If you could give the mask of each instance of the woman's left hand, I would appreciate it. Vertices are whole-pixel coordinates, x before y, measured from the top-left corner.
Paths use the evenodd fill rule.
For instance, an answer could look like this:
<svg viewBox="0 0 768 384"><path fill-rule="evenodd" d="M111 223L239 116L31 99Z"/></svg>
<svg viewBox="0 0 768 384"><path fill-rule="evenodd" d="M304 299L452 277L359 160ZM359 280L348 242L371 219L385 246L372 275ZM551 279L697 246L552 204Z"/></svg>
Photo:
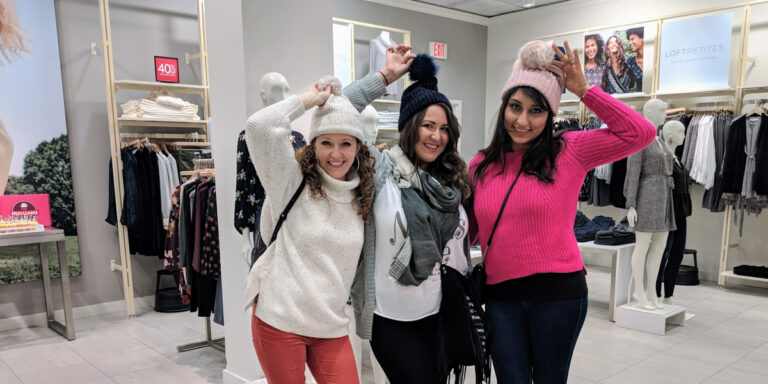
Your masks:
<svg viewBox="0 0 768 384"><path fill-rule="evenodd" d="M552 61L552 64L564 71L565 75L565 87L581 99L588 90L590 86L587 82L581 66L577 50L571 50L567 41L564 42L565 50L565 54L553 43L553 47L560 61Z"/></svg>
<svg viewBox="0 0 768 384"><path fill-rule="evenodd" d="M416 55L408 52L411 51L411 47L406 45L401 44L394 47L388 47L386 51L386 64L379 75L385 77L385 83L390 84L396 81L407 72Z"/></svg>

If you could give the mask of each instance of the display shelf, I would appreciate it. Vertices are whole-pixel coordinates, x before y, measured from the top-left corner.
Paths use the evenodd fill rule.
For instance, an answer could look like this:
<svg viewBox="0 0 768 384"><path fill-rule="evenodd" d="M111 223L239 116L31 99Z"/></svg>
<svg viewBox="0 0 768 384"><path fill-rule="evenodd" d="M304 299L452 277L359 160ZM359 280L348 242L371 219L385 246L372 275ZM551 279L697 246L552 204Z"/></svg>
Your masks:
<svg viewBox="0 0 768 384"><path fill-rule="evenodd" d="M149 119L125 117L118 117L118 124L120 127L129 126L158 127L181 128L202 129L206 129L208 126L208 121L204 120L188 120L166 119Z"/></svg>
<svg viewBox="0 0 768 384"><path fill-rule="evenodd" d="M735 96L735 89L730 87L726 88L718 88L704 89L693 91L681 91L661 92L657 92L653 95L658 98L689 98L702 97L725 96Z"/></svg>
<svg viewBox="0 0 768 384"><path fill-rule="evenodd" d="M768 86L752 86L750 87L739 87L739 88L742 92L743 95L754 94L764 93L768 93Z"/></svg>
<svg viewBox="0 0 768 384"><path fill-rule="evenodd" d="M165 89L174 92L181 93L198 94L203 95L208 88L207 86L197 85L153 82L141 81L119 80L114 81L116 90L122 89L129 90L143 90L148 91Z"/></svg>
<svg viewBox="0 0 768 384"><path fill-rule="evenodd" d="M579 106L581 102L581 100L576 99L574 100L562 100L560 103L560 107L568 107Z"/></svg>
<svg viewBox="0 0 768 384"><path fill-rule="evenodd" d="M616 94L611 95L618 100L626 102L637 101L642 101L646 100L651 99L653 95L644 93L634 92L636 93Z"/></svg>
<svg viewBox="0 0 768 384"><path fill-rule="evenodd" d="M372 105L379 104L399 105L401 104L401 101L399 100L387 99L376 99L371 102Z"/></svg>
<svg viewBox="0 0 768 384"><path fill-rule="evenodd" d="M752 281L756 281L768 284L768 279L748 276L738 275L733 272L733 270L728 270L723 272L722 273L721 271L720 276L726 278L731 278Z"/></svg>

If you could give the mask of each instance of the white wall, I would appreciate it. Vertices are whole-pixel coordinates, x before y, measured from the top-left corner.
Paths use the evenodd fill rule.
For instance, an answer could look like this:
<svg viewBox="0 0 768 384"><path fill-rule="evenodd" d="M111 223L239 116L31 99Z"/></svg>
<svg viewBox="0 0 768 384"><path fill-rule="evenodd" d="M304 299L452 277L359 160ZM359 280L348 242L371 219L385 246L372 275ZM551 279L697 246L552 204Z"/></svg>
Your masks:
<svg viewBox="0 0 768 384"><path fill-rule="evenodd" d="M568 2L504 16L495 19L488 29L488 49L486 91L486 128L494 122L499 105L497 101L504 83L510 73L519 48L523 41L537 37L583 29L597 29L635 23L646 20L689 11L742 3L737 0L682 0L678 1L650 0L642 2L626 0L573 0ZM694 209L693 215L688 219L688 237L686 247L698 250L700 278L712 281L717 280L723 219L723 213L713 213L701 208L702 187L695 185L691 190ZM768 219L765 214L758 217L750 216L745 219L743 237L739 239L737 231L731 238L731 243L739 243L738 247L731 249L728 265L745 264L768 265L768 232ZM763 64L768 58L764 43L768 37L768 5L759 5L752 8L752 26L748 55L757 58L757 65L749 67L746 85L768 85L768 71ZM598 208L582 204L582 211L590 217L600 214L613 217L618 220L625 215L625 211L611 207ZM685 258L685 264L692 264L692 260ZM739 10L737 19L742 18ZM740 21L733 26L741 26Z"/></svg>

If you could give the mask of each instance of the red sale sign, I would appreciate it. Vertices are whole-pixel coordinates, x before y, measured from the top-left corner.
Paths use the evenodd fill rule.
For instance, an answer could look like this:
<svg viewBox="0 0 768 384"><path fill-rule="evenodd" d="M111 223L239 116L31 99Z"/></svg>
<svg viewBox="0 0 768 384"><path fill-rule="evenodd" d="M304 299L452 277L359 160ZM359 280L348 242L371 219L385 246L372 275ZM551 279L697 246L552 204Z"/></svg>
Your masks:
<svg viewBox="0 0 768 384"><path fill-rule="evenodd" d="M159 56L155 56L154 59L155 63L156 81L160 82L179 83L178 60L177 58L163 57Z"/></svg>
<svg viewBox="0 0 768 384"><path fill-rule="evenodd" d="M0 215L6 219L13 217L21 218L25 216L30 217L34 216L39 224L50 226L51 224L49 201L49 194L33 194L31 195L8 195L0 196Z"/></svg>

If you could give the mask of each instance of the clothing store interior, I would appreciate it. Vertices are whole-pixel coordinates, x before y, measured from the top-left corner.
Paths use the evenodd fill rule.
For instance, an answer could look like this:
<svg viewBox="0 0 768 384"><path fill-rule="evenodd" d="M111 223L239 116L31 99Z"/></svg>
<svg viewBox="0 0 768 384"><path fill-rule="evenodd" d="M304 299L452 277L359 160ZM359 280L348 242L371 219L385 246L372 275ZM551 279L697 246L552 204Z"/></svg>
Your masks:
<svg viewBox="0 0 768 384"><path fill-rule="evenodd" d="M240 0L0 0L0 383L392 383L425 383L428 367L435 382L494 383L768 383L768 216L768 133L768 0L311 0L256 1ZM537 146L517 146L526 135L561 143L551 157L553 182L522 168ZM459 193L457 216L433 216L441 207L423 204L444 191ZM336 178L332 136L359 149ZM468 361L450 349L464 325L471 328L475 349ZM424 241L437 246L436 258L419 269ZM534 68L525 48L536 46L549 58ZM550 323L571 313L569 307L579 312L566 331ZM545 132L521 129L522 119L546 121ZM453 152L458 166L439 153L434 168L423 152ZM448 147L419 145L427 136L447 138ZM437 113L448 122L439 130L426 123ZM454 283L466 289L447 306ZM386 168L390 176L380 189L378 172ZM563 286L587 283L564 296ZM557 357L543 351L565 344ZM286 356L299 367L288 373ZM359 165L368 153L376 163ZM523 198L533 187L545 192ZM333 219L344 210L352 219Z"/></svg>

